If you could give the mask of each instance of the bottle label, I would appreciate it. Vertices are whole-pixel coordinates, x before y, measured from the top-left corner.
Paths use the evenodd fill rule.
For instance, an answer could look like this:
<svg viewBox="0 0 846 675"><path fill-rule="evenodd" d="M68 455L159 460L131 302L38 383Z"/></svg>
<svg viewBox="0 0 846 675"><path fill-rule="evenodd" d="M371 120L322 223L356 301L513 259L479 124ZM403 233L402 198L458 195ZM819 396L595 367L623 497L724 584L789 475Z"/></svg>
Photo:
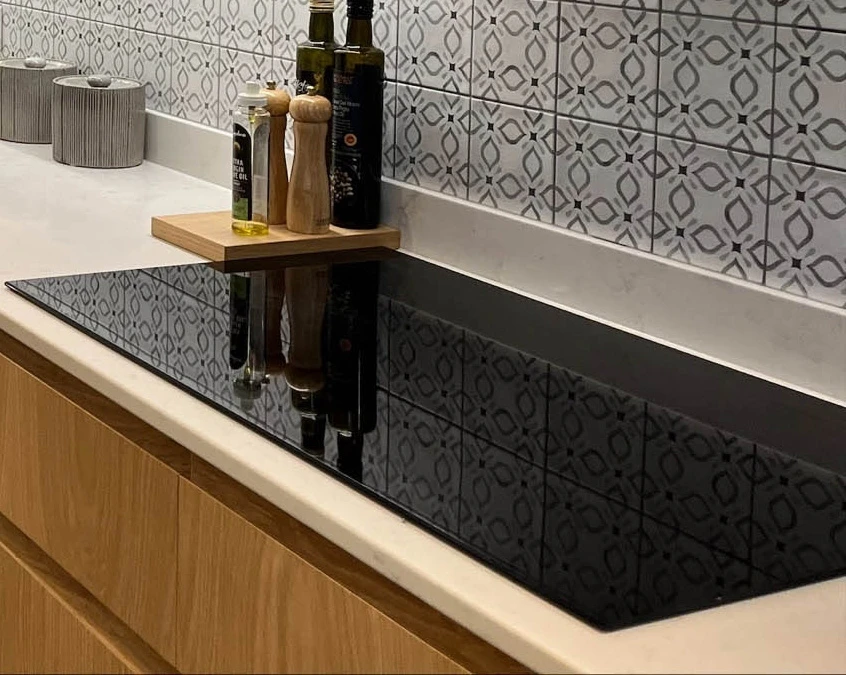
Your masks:
<svg viewBox="0 0 846 675"><path fill-rule="evenodd" d="M253 174L252 159L252 140L248 131L242 125L235 123L233 130L233 151L232 182L233 186L232 195L233 202L232 207L233 218L244 221L252 220L253 213L253 191L252 178Z"/></svg>
<svg viewBox="0 0 846 675"><path fill-rule="evenodd" d="M352 73L335 72L333 79L333 98L332 138L333 164L331 178L334 217L337 224L349 226L374 226L378 224L379 212L382 147L383 72L379 66L358 65Z"/></svg>

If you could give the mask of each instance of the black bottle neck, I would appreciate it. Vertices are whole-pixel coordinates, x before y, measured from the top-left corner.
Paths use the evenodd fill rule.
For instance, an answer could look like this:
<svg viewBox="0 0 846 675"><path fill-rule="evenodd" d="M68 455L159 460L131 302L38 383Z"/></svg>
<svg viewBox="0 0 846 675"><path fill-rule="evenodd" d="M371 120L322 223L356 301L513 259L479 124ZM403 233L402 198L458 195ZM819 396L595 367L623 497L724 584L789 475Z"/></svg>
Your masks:
<svg viewBox="0 0 846 675"><path fill-rule="evenodd" d="M308 34L308 41L315 43L330 43L334 42L334 17L332 12L320 11L311 11L310 14Z"/></svg>
<svg viewBox="0 0 846 675"><path fill-rule="evenodd" d="M346 41L346 46L363 47L373 47L372 22L371 18L349 16L348 23Z"/></svg>

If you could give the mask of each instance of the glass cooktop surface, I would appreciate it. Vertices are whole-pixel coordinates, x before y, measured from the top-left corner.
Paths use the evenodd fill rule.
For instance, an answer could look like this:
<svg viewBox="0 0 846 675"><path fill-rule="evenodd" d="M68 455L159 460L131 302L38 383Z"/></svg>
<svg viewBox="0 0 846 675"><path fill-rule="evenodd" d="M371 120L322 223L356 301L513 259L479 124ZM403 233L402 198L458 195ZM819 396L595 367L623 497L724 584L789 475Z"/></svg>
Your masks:
<svg viewBox="0 0 846 675"><path fill-rule="evenodd" d="M200 264L10 282L10 287L43 308L246 425L343 482L358 489L514 581L601 629L617 629L846 574L846 409L404 255L386 253L378 260L310 258L243 263L239 267Z"/></svg>

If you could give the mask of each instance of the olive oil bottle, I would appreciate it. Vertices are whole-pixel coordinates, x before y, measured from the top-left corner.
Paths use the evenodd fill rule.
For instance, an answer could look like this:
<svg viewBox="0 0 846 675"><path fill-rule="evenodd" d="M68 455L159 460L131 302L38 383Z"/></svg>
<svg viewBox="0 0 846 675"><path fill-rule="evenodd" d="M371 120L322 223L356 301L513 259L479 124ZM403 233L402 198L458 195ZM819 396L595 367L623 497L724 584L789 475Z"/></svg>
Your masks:
<svg viewBox="0 0 846 675"><path fill-rule="evenodd" d="M334 14L335 4L334 0L309 0L309 10L310 14L307 40L298 46L296 56L296 95L308 93L309 87L314 87L316 93L331 100L332 92L332 74L334 63L334 53L338 46L334 34Z"/></svg>
<svg viewBox="0 0 846 675"><path fill-rule="evenodd" d="M385 57L381 50L373 46L372 37L373 0L349 0L347 7L348 26L345 45L335 51L333 78L332 155L331 183L333 206L332 221L336 226L358 229L373 229L379 224L381 184L383 99Z"/></svg>

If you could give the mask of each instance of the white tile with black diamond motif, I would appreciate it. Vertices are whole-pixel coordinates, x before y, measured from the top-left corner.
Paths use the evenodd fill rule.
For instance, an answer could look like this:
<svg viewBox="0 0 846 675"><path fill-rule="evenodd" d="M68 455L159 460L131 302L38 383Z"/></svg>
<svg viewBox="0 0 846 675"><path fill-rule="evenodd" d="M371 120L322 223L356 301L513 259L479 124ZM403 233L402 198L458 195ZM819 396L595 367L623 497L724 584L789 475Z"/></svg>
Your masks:
<svg viewBox="0 0 846 675"><path fill-rule="evenodd" d="M174 39L174 57L172 75L172 88L171 92L172 112L176 116L213 127L217 127L219 111L218 99L220 48L216 46L178 39Z"/></svg>
<svg viewBox="0 0 846 675"><path fill-rule="evenodd" d="M797 25L814 28L823 28L831 30L846 30L846 9L841 0L792 0L783 4L778 13L778 23L786 25Z"/></svg>
<svg viewBox="0 0 846 675"><path fill-rule="evenodd" d="M733 150L663 138L658 139L658 156L656 160L655 211L653 234L653 250L656 254L756 283L763 282L763 270L756 260L756 253L765 236L768 182L768 162L766 158Z"/></svg>
<svg viewBox="0 0 846 675"><path fill-rule="evenodd" d="M112 25L97 25L95 30L91 34L91 42L89 48L89 66L93 72L119 77L130 77L134 55L130 29L124 27Z"/></svg>
<svg viewBox="0 0 846 675"><path fill-rule="evenodd" d="M397 64L397 35L399 0L374 0L372 26L373 44L385 53L385 77L390 80L396 80ZM347 21L346 16L346 0L336 0L334 17L335 25L335 36L337 44L344 44L346 40ZM275 0L280 3L288 0ZM304 26L308 26L308 18Z"/></svg>
<svg viewBox="0 0 846 675"><path fill-rule="evenodd" d="M146 100L148 109L169 113L171 109L170 99L173 50L173 38L140 31L134 30L129 33L132 50L131 63L131 77L145 83Z"/></svg>
<svg viewBox="0 0 846 675"><path fill-rule="evenodd" d="M757 23L774 21L776 3L769 0L665 0L662 6L663 12L671 12L733 19Z"/></svg>
<svg viewBox="0 0 846 675"><path fill-rule="evenodd" d="M561 11L557 113L654 131L659 47L658 13L637 9L602 7L569 2L562 4Z"/></svg>
<svg viewBox="0 0 846 675"><path fill-rule="evenodd" d="M778 29L777 66L775 85L775 109L773 154L778 157L846 169L846 34L784 27Z"/></svg>
<svg viewBox="0 0 846 675"><path fill-rule="evenodd" d="M89 49L85 37L89 22L81 18L71 17L63 17L53 23L53 42L52 53L55 58L77 65L81 73L85 74L90 72L88 64Z"/></svg>
<svg viewBox="0 0 846 675"><path fill-rule="evenodd" d="M553 183L555 136L555 122L553 114L473 99L471 103L470 138L469 200L547 223L552 222L555 187Z"/></svg>
<svg viewBox="0 0 846 675"><path fill-rule="evenodd" d="M87 9L84 0L51 0L41 0L42 6L51 5L52 10L57 13L71 17L85 18Z"/></svg>
<svg viewBox="0 0 846 675"><path fill-rule="evenodd" d="M529 106L555 111L557 56L557 31L559 3L553 0L475 0L473 17L472 80L471 94L475 98L483 98L523 106Z"/></svg>
<svg viewBox="0 0 846 675"><path fill-rule="evenodd" d="M396 119L396 179L457 197L466 198L467 190L470 98L402 84L398 84Z"/></svg>
<svg viewBox="0 0 846 675"><path fill-rule="evenodd" d="M555 222L557 226L642 250L650 251L652 232L653 169L655 162L655 136L649 133L558 117L557 167L556 171L557 195Z"/></svg>
<svg viewBox="0 0 846 675"><path fill-rule="evenodd" d="M220 45L226 48L263 54L269 56L273 55L274 9L275 0L220 0Z"/></svg>
<svg viewBox="0 0 846 675"><path fill-rule="evenodd" d="M238 94L243 88L245 83L252 80L263 82L271 78L273 70L273 59L264 55L221 48L219 98L218 126L223 129L230 130L232 122L232 113Z"/></svg>
<svg viewBox="0 0 846 675"><path fill-rule="evenodd" d="M276 0L275 13L276 28L271 35L274 43L273 48L273 56L278 59L295 60L297 46L307 39L309 19L308 0ZM336 39L339 35L337 23L335 29Z"/></svg>
<svg viewBox="0 0 846 675"><path fill-rule="evenodd" d="M93 21L125 27L128 27L133 17L133 12L134 4L137 0L132 1L128 0L94 0L93 2L85 3L89 5L88 18Z"/></svg>
<svg viewBox="0 0 846 675"><path fill-rule="evenodd" d="M272 64L272 72L271 79L277 83L277 88L286 90L292 98L296 95L296 62L286 59L273 59ZM287 151L294 151L294 146L293 123L289 116L286 130L285 141ZM221 126L224 126L224 121L221 119ZM225 124L231 124L231 120Z"/></svg>
<svg viewBox="0 0 846 675"><path fill-rule="evenodd" d="M19 52L18 56L26 58L33 55L50 57L53 46L52 35L54 14L22 7L18 15L17 21L9 27L13 31L20 30Z"/></svg>
<svg viewBox="0 0 846 675"><path fill-rule="evenodd" d="M130 27L150 33L170 34L173 22L173 0L131 0L133 9Z"/></svg>
<svg viewBox="0 0 846 675"><path fill-rule="evenodd" d="M179 38L216 45L220 43L221 28L220 19L220 0L174 0L173 11L173 35Z"/></svg>
<svg viewBox="0 0 846 675"><path fill-rule="evenodd" d="M472 35L472 0L400 0L399 30L403 38L398 49L398 80L461 94L470 94L471 39Z"/></svg>
<svg viewBox="0 0 846 675"><path fill-rule="evenodd" d="M14 58L19 55L21 34L20 30L16 27L20 14L21 10L19 6L2 4L0 7L0 23L2 26L2 33L0 33L0 54L5 58Z"/></svg>
<svg viewBox="0 0 846 675"><path fill-rule="evenodd" d="M775 29L773 25L747 23L685 15L666 14L662 19L660 75L657 112L659 133L716 145L752 150L764 153L768 151L771 122L772 69Z"/></svg>
<svg viewBox="0 0 846 675"><path fill-rule="evenodd" d="M765 282L767 286L838 306L846 307L846 229L843 222L846 217L846 173L773 159L770 192L770 211L766 255L760 258L766 269Z"/></svg>

